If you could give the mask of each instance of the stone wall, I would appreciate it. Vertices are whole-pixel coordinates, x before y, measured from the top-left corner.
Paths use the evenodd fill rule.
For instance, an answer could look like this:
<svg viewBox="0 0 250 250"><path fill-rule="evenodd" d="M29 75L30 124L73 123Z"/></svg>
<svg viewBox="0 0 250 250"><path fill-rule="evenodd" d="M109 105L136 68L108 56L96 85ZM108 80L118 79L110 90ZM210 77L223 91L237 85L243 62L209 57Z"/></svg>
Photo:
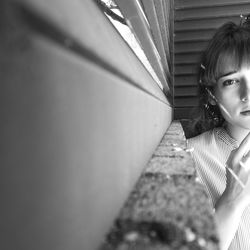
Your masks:
<svg viewBox="0 0 250 250"><path fill-rule="evenodd" d="M202 185L196 176L194 164L189 152L191 149L187 149L184 133L180 122L173 122L149 162L121 211L105 241L100 248L102 250L110 250L114 249L123 250L134 249L138 250L142 249L187 250L204 249L213 250L218 249L218 239L212 212L212 208L207 195Z"/></svg>

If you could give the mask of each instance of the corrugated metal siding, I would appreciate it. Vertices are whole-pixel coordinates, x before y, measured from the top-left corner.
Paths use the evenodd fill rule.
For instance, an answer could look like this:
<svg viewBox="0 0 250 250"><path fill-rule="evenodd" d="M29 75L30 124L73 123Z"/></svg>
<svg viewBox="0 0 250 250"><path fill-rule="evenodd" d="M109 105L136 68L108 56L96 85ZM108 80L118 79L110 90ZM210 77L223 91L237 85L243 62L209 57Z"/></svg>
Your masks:
<svg viewBox="0 0 250 250"><path fill-rule="evenodd" d="M250 0L240 0L236 1L232 0L181 0L175 0L175 4L174 41L175 58L174 63L174 87L175 99L174 104L175 108L174 117L175 119L192 118L190 112L197 104L198 100L197 85L197 69L202 51L206 48L208 42L217 28L227 21L240 22L240 14L246 14L250 13Z"/></svg>
<svg viewBox="0 0 250 250"><path fill-rule="evenodd" d="M0 30L1 34L0 51L1 86L0 97L0 105L1 123L0 128L1 154L0 195L2 199L0 228L1 234L0 249L8 250L19 249L54 250L97 249L118 213L172 120L172 109L163 92L146 69L94 1L73 0L69 1L53 0L48 1L32 0L0 0ZM135 7L136 0L130 0L131 5ZM144 33L136 27L140 37ZM150 63L155 55L151 52ZM134 15L135 20L139 20L140 16Z"/></svg>
<svg viewBox="0 0 250 250"><path fill-rule="evenodd" d="M134 32L147 58L155 72L163 87L163 91L168 98L168 100L172 106L173 95L172 80L173 75L172 72L172 60L173 42L172 38L173 30L173 0L168 1L162 0L151 0L153 1L143 0L139 1L133 0L116 0L117 3L122 13L126 18L128 24ZM141 10L145 13L143 15Z"/></svg>
<svg viewBox="0 0 250 250"><path fill-rule="evenodd" d="M167 82L167 86L163 90L168 99L172 105L173 93L173 68L172 66L173 58L173 10L174 0L167 0L169 1L161 0L154 0L150 1L146 0L141 0L144 10L150 26L151 33L157 49L159 53L161 62L163 65L164 73Z"/></svg>

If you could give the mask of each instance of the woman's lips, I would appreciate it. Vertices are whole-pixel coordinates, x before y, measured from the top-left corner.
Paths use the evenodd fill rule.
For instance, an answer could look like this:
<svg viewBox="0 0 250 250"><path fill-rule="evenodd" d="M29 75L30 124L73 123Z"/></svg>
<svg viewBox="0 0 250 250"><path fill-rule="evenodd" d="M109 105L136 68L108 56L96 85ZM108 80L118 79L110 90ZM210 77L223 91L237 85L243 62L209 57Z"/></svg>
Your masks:
<svg viewBox="0 0 250 250"><path fill-rule="evenodd" d="M247 110L240 113L245 116L250 116L250 110Z"/></svg>

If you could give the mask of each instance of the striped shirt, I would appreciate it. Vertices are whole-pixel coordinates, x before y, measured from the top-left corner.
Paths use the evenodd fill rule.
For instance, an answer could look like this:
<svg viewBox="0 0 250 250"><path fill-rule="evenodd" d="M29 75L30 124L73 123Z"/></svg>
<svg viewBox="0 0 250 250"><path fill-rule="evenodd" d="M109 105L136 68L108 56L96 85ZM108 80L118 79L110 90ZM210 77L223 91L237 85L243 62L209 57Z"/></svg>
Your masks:
<svg viewBox="0 0 250 250"><path fill-rule="evenodd" d="M206 132L188 140L188 148L193 148L192 155L195 162L196 170L199 178L204 185L207 192L211 200L213 207L218 199L222 194L225 189L226 185L226 162L232 150L238 147L237 141L230 137L224 128L213 128L215 129ZM243 214L237 231L233 239L229 248L231 250L250 250L250 205L245 210Z"/></svg>

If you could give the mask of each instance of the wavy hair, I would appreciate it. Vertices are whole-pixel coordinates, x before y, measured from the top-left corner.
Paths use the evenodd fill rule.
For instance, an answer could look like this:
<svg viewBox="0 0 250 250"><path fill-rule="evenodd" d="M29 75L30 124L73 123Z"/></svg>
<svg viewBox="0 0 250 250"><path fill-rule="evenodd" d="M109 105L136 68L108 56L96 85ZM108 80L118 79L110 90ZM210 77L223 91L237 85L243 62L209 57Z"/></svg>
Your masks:
<svg viewBox="0 0 250 250"><path fill-rule="evenodd" d="M196 116L191 127L193 136L216 127L222 126L225 120L221 114L219 107L216 105L211 105L209 102L209 90L212 94L217 83L218 78L221 74L221 65L223 65L229 61L232 66L238 71L244 64L250 65L250 25L249 16L247 16L244 21L237 25L235 23L229 22L221 26L216 32L210 41L206 50L202 53L201 62L198 72L198 82L199 104L197 108L192 112L196 114Z"/></svg>

